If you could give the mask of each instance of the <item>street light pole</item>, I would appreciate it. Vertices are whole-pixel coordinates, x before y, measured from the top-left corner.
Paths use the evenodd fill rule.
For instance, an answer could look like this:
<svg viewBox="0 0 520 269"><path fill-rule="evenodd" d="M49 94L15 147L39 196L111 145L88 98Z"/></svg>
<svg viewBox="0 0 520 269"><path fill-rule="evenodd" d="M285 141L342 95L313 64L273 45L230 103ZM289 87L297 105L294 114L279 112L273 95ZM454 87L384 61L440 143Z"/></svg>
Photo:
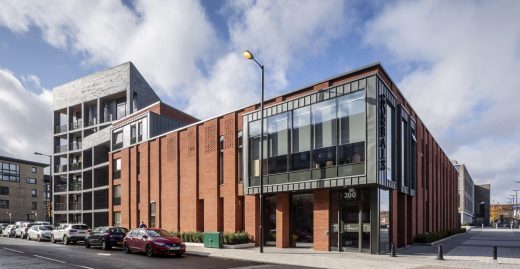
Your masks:
<svg viewBox="0 0 520 269"><path fill-rule="evenodd" d="M37 152L34 152L35 155L37 155L49 157L49 177L50 175L49 193L50 197L48 201L50 203L49 207L52 208L53 208L53 182L52 169L53 171L52 162L52 155L45 154ZM49 213L49 208L47 208L46 210L46 214L47 218L46 220L52 224L53 223L52 218L52 217Z"/></svg>
<svg viewBox="0 0 520 269"><path fill-rule="evenodd" d="M263 205L264 207L263 186L264 186L263 181L263 159L264 125L264 65L260 64L254 57L250 51L247 50L243 52L243 56L247 59L252 60L261 68L261 91L260 112L261 116L260 118L261 124L260 137L261 135L260 144L260 162L259 166L260 174L260 194L259 192L260 198L260 253L263 253L264 241L264 212Z"/></svg>

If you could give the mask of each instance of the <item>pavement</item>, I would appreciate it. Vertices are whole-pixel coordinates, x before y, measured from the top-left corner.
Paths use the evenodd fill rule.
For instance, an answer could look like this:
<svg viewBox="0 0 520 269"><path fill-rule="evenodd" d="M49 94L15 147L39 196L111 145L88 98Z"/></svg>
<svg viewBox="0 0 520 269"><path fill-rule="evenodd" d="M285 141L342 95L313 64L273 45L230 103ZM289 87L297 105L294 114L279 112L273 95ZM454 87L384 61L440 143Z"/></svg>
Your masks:
<svg viewBox="0 0 520 269"><path fill-rule="evenodd" d="M142 254L125 254L120 250L105 251L98 249L85 249L82 244L69 246L16 239L0 238L0 269L23 268L83 268L87 269L100 268L218 268L247 269L310 268L376 268L393 269L414 268L418 269L439 268L445 269L454 268L520 268L520 230L500 229L488 229L473 229L467 233L455 235L442 242L444 253L444 261L436 260L438 245L414 245L403 248L397 249L397 257L354 252L324 252L301 248L278 249L271 247L264 248L264 253L260 254L258 248L242 249L208 249L203 247L189 246L187 255L181 258L159 257L150 258ZM498 247L498 260L494 261L492 257L493 245Z"/></svg>

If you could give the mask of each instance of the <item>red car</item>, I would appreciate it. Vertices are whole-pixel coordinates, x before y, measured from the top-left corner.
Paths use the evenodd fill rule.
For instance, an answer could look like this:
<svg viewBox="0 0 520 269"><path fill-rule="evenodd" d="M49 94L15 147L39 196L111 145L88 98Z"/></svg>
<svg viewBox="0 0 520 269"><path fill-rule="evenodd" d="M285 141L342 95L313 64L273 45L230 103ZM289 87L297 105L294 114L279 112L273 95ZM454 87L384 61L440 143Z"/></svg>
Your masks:
<svg viewBox="0 0 520 269"><path fill-rule="evenodd" d="M165 230L157 228L138 228L129 232L124 239L123 244L123 249L125 253L138 252L145 252L147 256L162 255L171 255L180 256L186 252L186 247L182 240L172 235L172 234Z"/></svg>

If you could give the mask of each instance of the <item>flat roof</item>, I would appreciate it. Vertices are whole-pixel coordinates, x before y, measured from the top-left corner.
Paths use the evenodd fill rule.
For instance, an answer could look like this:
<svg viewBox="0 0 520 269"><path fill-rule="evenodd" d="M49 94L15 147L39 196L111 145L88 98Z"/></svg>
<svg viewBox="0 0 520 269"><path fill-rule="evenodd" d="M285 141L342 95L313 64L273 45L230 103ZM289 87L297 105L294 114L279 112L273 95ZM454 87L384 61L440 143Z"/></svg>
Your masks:
<svg viewBox="0 0 520 269"><path fill-rule="evenodd" d="M20 159L5 156L1 156L0 154L0 161L5 161L15 163L20 163L34 166L43 167L48 167L49 165L50 164L46 164L32 161Z"/></svg>

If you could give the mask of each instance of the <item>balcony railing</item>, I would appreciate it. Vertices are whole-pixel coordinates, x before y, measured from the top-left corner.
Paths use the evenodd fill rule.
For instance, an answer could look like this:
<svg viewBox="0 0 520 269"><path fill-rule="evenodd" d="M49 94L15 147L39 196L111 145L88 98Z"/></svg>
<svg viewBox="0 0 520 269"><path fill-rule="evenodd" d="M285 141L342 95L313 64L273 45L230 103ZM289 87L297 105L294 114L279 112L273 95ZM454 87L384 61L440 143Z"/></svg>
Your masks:
<svg viewBox="0 0 520 269"><path fill-rule="evenodd" d="M54 211L65 211L67 210L66 205L65 203L54 203Z"/></svg>
<svg viewBox="0 0 520 269"><path fill-rule="evenodd" d="M59 126L56 126L55 129L55 133L59 133L66 132L67 130L67 125L63 125Z"/></svg>
<svg viewBox="0 0 520 269"><path fill-rule="evenodd" d="M75 210L79 210L83 209L81 207L81 203L79 202L73 202L69 204L69 210L71 211Z"/></svg>
<svg viewBox="0 0 520 269"><path fill-rule="evenodd" d="M81 191L82 189L82 182L74 182L69 184L69 191Z"/></svg>
<svg viewBox="0 0 520 269"><path fill-rule="evenodd" d="M121 178L121 170L115 170L117 171L113 171L113 179L117 179Z"/></svg>
<svg viewBox="0 0 520 269"><path fill-rule="evenodd" d="M70 150L77 150L81 149L82 144L80 143L82 142L73 142L75 143L71 143L70 146Z"/></svg>
<svg viewBox="0 0 520 269"><path fill-rule="evenodd" d="M67 165L56 165L55 170L56 173L62 172L66 172L67 170Z"/></svg>
<svg viewBox="0 0 520 269"><path fill-rule="evenodd" d="M123 146L123 142L119 142L121 143L114 143L112 147L112 150L117 150L122 148Z"/></svg>
<svg viewBox="0 0 520 269"><path fill-rule="evenodd" d="M67 145L62 145L58 146L55 146L55 153L62 153L67 151Z"/></svg>
<svg viewBox="0 0 520 269"><path fill-rule="evenodd" d="M82 169L82 162L78 162L74 163L71 163L70 167L70 171Z"/></svg>
<svg viewBox="0 0 520 269"><path fill-rule="evenodd" d="M82 120L78 120L76 121L75 121L71 123L70 124L70 130L74 130L79 129L82 127Z"/></svg>
<svg viewBox="0 0 520 269"><path fill-rule="evenodd" d="M54 187L54 191L57 192L65 192L67 189L67 185L65 184L58 184L60 185L55 185Z"/></svg>

